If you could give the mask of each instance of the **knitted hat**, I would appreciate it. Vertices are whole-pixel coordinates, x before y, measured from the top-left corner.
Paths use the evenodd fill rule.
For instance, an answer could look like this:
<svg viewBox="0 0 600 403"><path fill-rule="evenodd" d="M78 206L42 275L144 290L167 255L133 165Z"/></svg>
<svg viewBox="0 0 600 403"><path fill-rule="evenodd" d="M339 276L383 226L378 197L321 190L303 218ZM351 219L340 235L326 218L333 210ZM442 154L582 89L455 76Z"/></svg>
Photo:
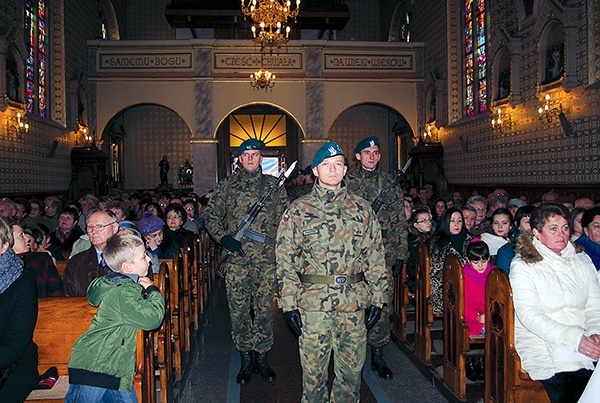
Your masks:
<svg viewBox="0 0 600 403"><path fill-rule="evenodd" d="M364 149L368 147L379 146L380 146L380 141L378 137L376 136L372 136L364 139L358 143L354 150L354 154L359 153Z"/></svg>
<svg viewBox="0 0 600 403"><path fill-rule="evenodd" d="M335 142L328 142L323 145L316 153L313 159L311 167L313 168L317 166L321 163L327 158L333 157L339 155L344 155L344 153L340 146Z"/></svg>
<svg viewBox="0 0 600 403"><path fill-rule="evenodd" d="M244 151L251 150L262 150L264 147L264 143L261 141L257 139L248 139L243 142L237 150L236 155L238 158Z"/></svg>
<svg viewBox="0 0 600 403"><path fill-rule="evenodd" d="M165 225L164 221L160 218L153 215L151 211L144 212L143 218L139 222L138 226L139 230L144 237L148 235L158 231L162 229Z"/></svg>

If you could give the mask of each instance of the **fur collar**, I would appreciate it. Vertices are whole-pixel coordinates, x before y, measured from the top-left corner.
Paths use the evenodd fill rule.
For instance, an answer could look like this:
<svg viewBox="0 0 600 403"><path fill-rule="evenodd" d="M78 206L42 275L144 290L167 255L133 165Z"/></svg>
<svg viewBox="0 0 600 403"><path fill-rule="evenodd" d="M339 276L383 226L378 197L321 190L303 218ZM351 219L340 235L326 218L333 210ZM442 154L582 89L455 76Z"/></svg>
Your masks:
<svg viewBox="0 0 600 403"><path fill-rule="evenodd" d="M521 255L522 260L526 263L532 263L530 264L541 262L543 259L542 255L540 254L533 244L533 236L531 233L523 232L518 237L516 241L515 248L515 253ZM576 253L582 253L583 249L578 245L574 245Z"/></svg>

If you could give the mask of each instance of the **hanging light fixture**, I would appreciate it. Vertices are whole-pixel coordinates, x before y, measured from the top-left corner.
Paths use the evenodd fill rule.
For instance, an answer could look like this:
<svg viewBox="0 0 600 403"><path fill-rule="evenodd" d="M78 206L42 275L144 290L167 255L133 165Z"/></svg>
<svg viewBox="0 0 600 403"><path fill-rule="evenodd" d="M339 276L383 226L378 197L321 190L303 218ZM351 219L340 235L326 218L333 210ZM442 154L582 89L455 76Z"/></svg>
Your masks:
<svg viewBox="0 0 600 403"><path fill-rule="evenodd" d="M288 18L296 18L299 13L300 0L296 0L296 6L294 10L291 9L291 0L241 0L241 9L244 15L249 17L255 22L251 28L255 43L261 47L261 52L268 48L271 54L275 48L279 49L288 42L291 28L287 24Z"/></svg>
<svg viewBox="0 0 600 403"><path fill-rule="evenodd" d="M261 68L256 72L250 74L251 85L253 89L258 91L263 89L268 92L268 90L273 88L275 81L276 76L269 71L264 69L261 65Z"/></svg>

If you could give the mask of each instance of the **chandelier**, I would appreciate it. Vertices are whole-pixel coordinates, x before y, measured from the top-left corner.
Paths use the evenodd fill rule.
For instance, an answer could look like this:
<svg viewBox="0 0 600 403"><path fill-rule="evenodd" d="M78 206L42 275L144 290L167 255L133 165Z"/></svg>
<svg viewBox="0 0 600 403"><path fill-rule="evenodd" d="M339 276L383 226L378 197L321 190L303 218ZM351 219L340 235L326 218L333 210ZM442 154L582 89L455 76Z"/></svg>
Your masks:
<svg viewBox="0 0 600 403"><path fill-rule="evenodd" d="M273 88L275 81L276 76L269 71L264 69L261 64L261 68L256 72L250 74L251 85L253 89L258 91L263 89L268 92L268 90Z"/></svg>
<svg viewBox="0 0 600 403"><path fill-rule="evenodd" d="M291 9L291 0L241 0L241 8L244 16L248 16L255 22L251 28L255 43L261 47L261 52L267 47L272 54L274 47L278 49L288 42L290 27L286 25L288 18L297 18L299 11L300 0L296 0L296 6L294 10Z"/></svg>

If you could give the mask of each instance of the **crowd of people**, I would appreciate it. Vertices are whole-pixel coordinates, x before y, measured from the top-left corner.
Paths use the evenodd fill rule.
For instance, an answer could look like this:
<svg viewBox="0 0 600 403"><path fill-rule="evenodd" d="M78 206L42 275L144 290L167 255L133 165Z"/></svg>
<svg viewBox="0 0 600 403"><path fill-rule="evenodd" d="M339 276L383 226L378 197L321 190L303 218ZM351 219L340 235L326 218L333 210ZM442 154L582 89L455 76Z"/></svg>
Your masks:
<svg viewBox="0 0 600 403"><path fill-rule="evenodd" d="M205 230L231 255L224 269L233 340L242 360L237 382L244 385L255 373L268 382L277 378L266 358L274 342L271 304L278 289L280 307L291 330L299 337L304 401L327 400L327 366L332 353L337 373L330 396L349 401L357 399L367 346L371 348L371 367L384 380L394 376L384 359L383 349L389 341L393 279L405 263L410 289L413 294L417 243L426 243L431 259L432 311L439 314L443 311L443 268L446 257L453 253L463 262L465 278L465 315L472 336L485 333L484 294L486 278L495 266L509 273L514 294L516 318L516 347L531 378L542 380L553 402L564 401L564 389L572 396L581 394L600 354L600 285L596 274L600 267L600 204L586 198L562 197L551 191L538 200L529 200L523 195L511 198L501 187L486 195L453 192L449 198L436 197L432 185L402 189L390 175L379 170L380 146L378 137L369 137L358 143L351 157L334 142L324 144L315 155L311 165L300 170L270 197L241 238L235 232L261 194L276 185L274 177L261 173L263 143L249 139L238 148L239 169L207 195L124 191L113 190L109 195L84 194L79 200L61 201L59 197L0 199L0 368L11 373L0 390L0 401L8 387L18 397L35 386L31 359L35 356L31 338L35 322L27 319L35 297L86 296L91 284L115 271L104 254L112 238L133 235L145 249L143 264L150 266L149 277L158 270L158 259L172 258L175 250ZM67 260L62 278L56 268L56 261ZM19 329L20 340L8 336L8 329ZM384 190L381 209L372 209ZM11 310L21 312L18 326Z"/></svg>

